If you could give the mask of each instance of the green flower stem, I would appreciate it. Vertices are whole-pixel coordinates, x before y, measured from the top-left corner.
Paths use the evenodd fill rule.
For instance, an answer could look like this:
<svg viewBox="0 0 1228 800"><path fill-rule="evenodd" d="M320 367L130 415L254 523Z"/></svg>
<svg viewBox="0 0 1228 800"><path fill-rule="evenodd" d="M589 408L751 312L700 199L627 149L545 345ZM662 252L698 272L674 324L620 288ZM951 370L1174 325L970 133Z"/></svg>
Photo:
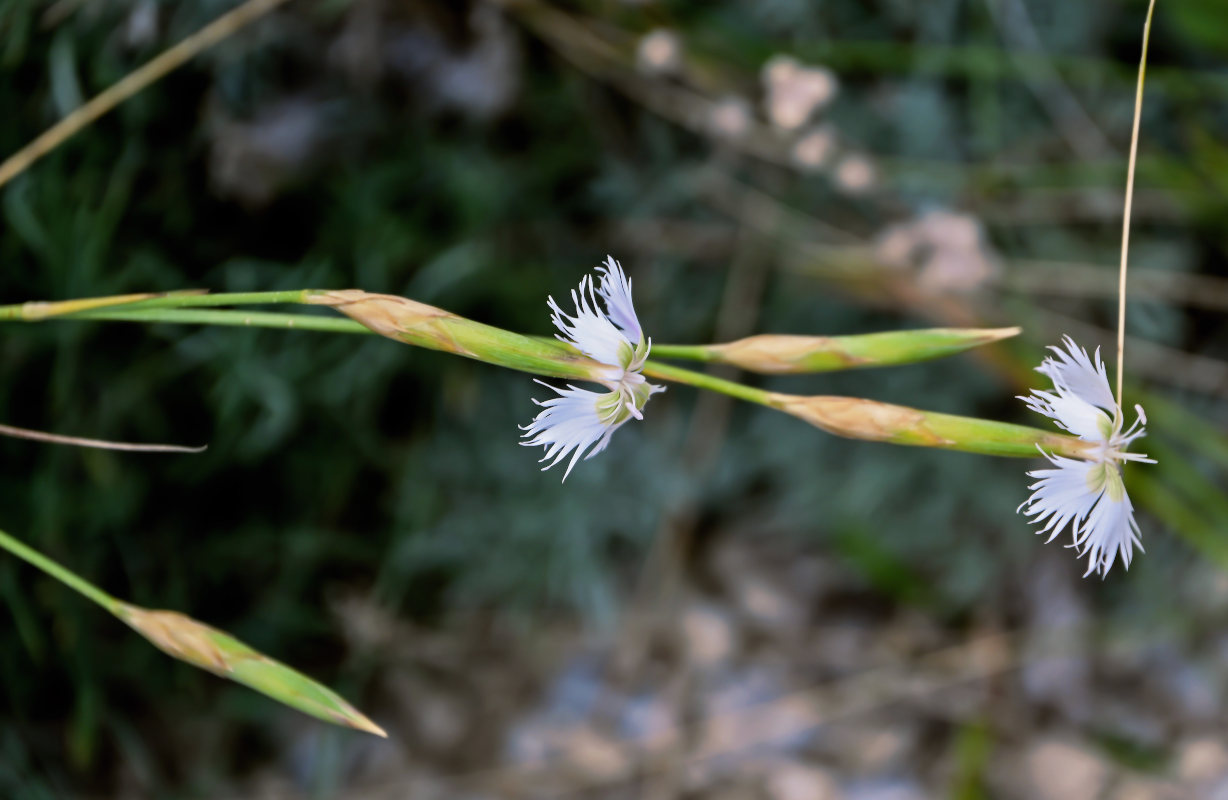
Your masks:
<svg viewBox="0 0 1228 800"><path fill-rule="evenodd" d="M925 411L858 398L823 396L807 397L771 392L669 364L649 360L642 371L646 376L705 389L786 412L835 435L897 444L960 450L988 455L1036 458L1040 448L1049 453L1078 458L1085 457L1086 444L1074 437L1024 426ZM64 319L178 323L307 330L335 333L371 334L376 332L354 320L312 315L199 308L95 307L60 317ZM194 301L208 296L220 303L240 300L264 303L281 296L281 302L297 302L306 292L195 296ZM575 352L546 337L516 337L531 345L561 349L558 358L572 358ZM503 365L548 375L554 361L538 358L532 366L485 359ZM500 335L517 336L489 326L479 326ZM184 298L159 298L152 301L181 302ZM669 351L675 356L688 349L684 346ZM431 344L401 339L424 347ZM462 349L461 354L479 357Z"/></svg>
<svg viewBox="0 0 1228 800"><path fill-rule="evenodd" d="M305 303L308 297L320 293L316 290L294 290L286 291L210 294L196 289L172 292L122 295L53 302L31 302L0 307L0 320L38 321L52 317L66 317L105 308L122 308L126 310L161 308L166 309L266 304Z"/></svg>
<svg viewBox="0 0 1228 800"><path fill-rule="evenodd" d="M209 309L131 309L123 308L84 311L60 318L67 320L100 321L120 321L150 323L169 323L307 330L333 333L370 334L374 332L350 319L320 315Z"/></svg>
<svg viewBox="0 0 1228 800"><path fill-rule="evenodd" d="M318 290L302 289L298 290L234 293L198 293L192 292L170 293L131 304L128 308L183 308L250 305L263 304L304 304L307 298L318 293Z"/></svg>
<svg viewBox="0 0 1228 800"><path fill-rule="evenodd" d="M651 360L646 362L643 371L644 375L713 391L761 405L774 407L772 401L773 393L703 373Z"/></svg>
<svg viewBox="0 0 1228 800"><path fill-rule="evenodd" d="M679 359L709 363L720 362L721 360L718 354L712 351L711 347L704 345L674 345L653 343L651 349L652 354L658 357Z"/></svg>
<svg viewBox="0 0 1228 800"><path fill-rule="evenodd" d="M84 579L47 557L0 530L0 547L68 586L112 613L118 613L121 603Z"/></svg>

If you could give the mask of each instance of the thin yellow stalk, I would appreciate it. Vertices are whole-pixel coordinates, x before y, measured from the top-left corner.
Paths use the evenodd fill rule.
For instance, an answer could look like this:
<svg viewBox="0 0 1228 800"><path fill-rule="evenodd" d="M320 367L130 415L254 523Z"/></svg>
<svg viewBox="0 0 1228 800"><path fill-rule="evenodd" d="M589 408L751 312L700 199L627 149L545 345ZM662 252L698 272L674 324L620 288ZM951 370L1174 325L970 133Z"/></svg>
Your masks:
<svg viewBox="0 0 1228 800"><path fill-rule="evenodd" d="M0 424L0 435L48 443L109 450L133 452L164 453L198 453L207 450L205 446L196 447L167 444L151 444L120 442L69 436Z"/></svg>
<svg viewBox="0 0 1228 800"><path fill-rule="evenodd" d="M1122 242L1119 276L1116 395L1117 403L1117 416L1121 416L1124 358L1127 266L1130 228L1141 114L1149 40L1155 0L1150 0L1144 28L1142 50L1138 75L1124 207Z"/></svg>
<svg viewBox="0 0 1228 800"><path fill-rule="evenodd" d="M160 54L70 113L38 137L0 164L0 186L4 185L23 172L36 161L57 147L69 138L136 94L205 50L220 42L241 28L286 2L288 0L249 0Z"/></svg>

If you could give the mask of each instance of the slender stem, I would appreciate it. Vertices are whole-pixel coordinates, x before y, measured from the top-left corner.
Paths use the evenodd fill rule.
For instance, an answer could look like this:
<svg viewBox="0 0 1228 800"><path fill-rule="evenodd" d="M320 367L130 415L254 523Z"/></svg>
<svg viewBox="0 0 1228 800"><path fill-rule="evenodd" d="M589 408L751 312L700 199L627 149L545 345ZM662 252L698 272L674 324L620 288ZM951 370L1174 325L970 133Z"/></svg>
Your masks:
<svg viewBox="0 0 1228 800"><path fill-rule="evenodd" d="M172 293L139 301L125 307L130 309L173 308L189 308L267 304L301 304L306 302L306 298L318 291L302 289L296 290L234 293Z"/></svg>
<svg viewBox="0 0 1228 800"><path fill-rule="evenodd" d="M150 323L170 323L308 330L335 333L373 334L371 330L356 322L348 319L317 315L228 310L198 309L103 309L74 314L60 318L66 320L96 320Z"/></svg>
<svg viewBox="0 0 1228 800"><path fill-rule="evenodd" d="M305 303L309 296L316 294L318 290L291 290L283 291L208 294L202 291L186 291L157 294L143 294L123 295L52 302L37 302L0 306L0 320L40 321L51 318L72 316L91 311L122 308L123 310L189 308L264 304Z"/></svg>
<svg viewBox="0 0 1228 800"><path fill-rule="evenodd" d="M52 560L0 530L0 547L6 550L68 586L114 614L120 604L118 600L110 596L94 585Z"/></svg>
<svg viewBox="0 0 1228 800"><path fill-rule="evenodd" d="M1119 280L1118 328L1117 335L1117 374L1116 378L1117 416L1121 416L1124 361L1127 261L1135 174L1149 39L1155 0L1150 0L1145 22L1141 57L1139 66L1125 196Z"/></svg>
<svg viewBox="0 0 1228 800"><path fill-rule="evenodd" d="M4 185L25 170L37 160L117 106L180 66L201 52L226 38L242 27L279 6L287 0L249 0L155 57L76 109L0 164L0 186Z"/></svg>
<svg viewBox="0 0 1228 800"><path fill-rule="evenodd" d="M706 345L683 345L653 344L651 350L654 355L667 358L674 358L706 362L713 362L717 360Z"/></svg>
<svg viewBox="0 0 1228 800"><path fill-rule="evenodd" d="M691 370L654 361L647 361L643 370L644 375L711 390L750 402L774 407L771 401L772 393L759 389Z"/></svg>
<svg viewBox="0 0 1228 800"><path fill-rule="evenodd" d="M151 444L120 442L69 436L0 424L0 435L48 443L117 451L163 453L198 453L206 450L205 446L196 447L166 444Z"/></svg>

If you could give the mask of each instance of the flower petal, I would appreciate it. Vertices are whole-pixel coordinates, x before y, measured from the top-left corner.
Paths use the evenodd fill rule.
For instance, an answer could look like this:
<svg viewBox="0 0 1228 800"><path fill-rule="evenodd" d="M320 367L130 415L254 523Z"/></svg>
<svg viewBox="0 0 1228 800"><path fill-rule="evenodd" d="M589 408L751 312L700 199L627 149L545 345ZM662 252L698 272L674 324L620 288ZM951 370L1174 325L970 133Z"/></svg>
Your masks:
<svg viewBox="0 0 1228 800"><path fill-rule="evenodd" d="M578 293L573 290L570 295L576 308L576 315L568 315L562 311L552 297L548 298L548 305L552 311L552 321L562 333L558 338L574 346L584 354L616 369L610 380L614 382L621 380L622 371L630 362L635 347L612 321L600 311L594 292L591 276L586 275L581 282Z"/></svg>
<svg viewBox="0 0 1228 800"><path fill-rule="evenodd" d="M1055 346L1048 348L1056 354L1056 358L1046 358L1037 370L1051 379L1058 392L1072 394L1112 414L1117 408L1109 383L1105 366L1100 357L1099 347L1095 352L1094 362L1085 349L1077 345L1070 336L1063 336L1065 351Z"/></svg>
<svg viewBox="0 0 1228 800"><path fill-rule="evenodd" d="M596 269L603 276L597 292L605 302L609 317L627 337L632 342L637 344L645 339L632 303L631 284L618 262L608 255L603 266Z"/></svg>
<svg viewBox="0 0 1228 800"><path fill-rule="evenodd" d="M1058 426L1086 441L1105 443L1112 433L1113 420L1103 411L1081 397L1059 389L1057 394L1040 390L1034 390L1032 395L1019 398L1024 400L1029 409L1053 419Z"/></svg>
<svg viewBox="0 0 1228 800"><path fill-rule="evenodd" d="M550 469L569 454L573 454L563 477L564 481L585 451L592 447L591 455L604 449L614 431L631 417L626 416L620 421L615 421L617 415L601 409L602 401L612 393L595 392L571 386L563 390L539 380L535 382L552 389L559 396L543 401L533 401L543 408L528 425L522 427L525 446L543 446L548 449L540 461L551 461L542 470Z"/></svg>
<svg viewBox="0 0 1228 800"><path fill-rule="evenodd" d="M1142 551L1139 528L1135 520L1133 506L1121 483L1120 473L1116 465L1106 464L1108 488L1100 493L1094 507L1076 533L1074 545L1080 556L1088 555L1089 563L1085 576L1098 571L1102 577L1106 576L1119 554L1124 567L1128 569L1135 545Z"/></svg>
<svg viewBox="0 0 1228 800"><path fill-rule="evenodd" d="M1048 543L1070 525L1075 535L1092 510L1097 499L1097 492L1092 490L1091 470L1100 465L1094 463L1045 454L1056 468L1031 471L1028 476L1040 479L1029 487L1034 491L1021 508L1025 516L1032 517L1031 522L1035 524L1045 523L1038 533L1049 533Z"/></svg>

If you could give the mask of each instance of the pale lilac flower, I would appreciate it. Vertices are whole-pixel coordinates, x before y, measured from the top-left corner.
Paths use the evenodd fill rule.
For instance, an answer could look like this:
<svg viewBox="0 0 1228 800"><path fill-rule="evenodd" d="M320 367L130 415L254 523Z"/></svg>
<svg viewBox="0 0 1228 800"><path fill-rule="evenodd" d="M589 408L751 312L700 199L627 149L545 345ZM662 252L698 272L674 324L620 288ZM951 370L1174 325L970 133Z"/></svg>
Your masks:
<svg viewBox="0 0 1228 800"><path fill-rule="evenodd" d="M650 397L665 388L648 383L641 373L652 343L644 335L633 307L630 281L612 256L608 258L598 270L601 282L595 286L591 276L584 276L577 291L570 293L577 312L565 314L551 296L548 301L554 323L561 332L557 337L607 368L597 380L607 391L597 392L570 386L562 390L538 380L559 395L544 401L533 401L544 408L524 429L525 446L546 446L544 471L571 454L564 480L580 457L590 458L605 449L615 430L632 418L642 419L642 410Z"/></svg>
<svg viewBox="0 0 1228 800"><path fill-rule="evenodd" d="M1128 452L1129 444L1145 435L1146 418L1141 406L1135 406L1137 417L1133 425L1123 432L1124 415L1114 399L1098 348L1092 358L1068 336L1063 338L1065 349L1051 347L1057 358L1047 357L1037 370L1053 382L1053 392L1037 390L1023 399L1029 408L1054 420L1055 424L1093 446L1085 461L1042 452L1055 468L1032 471L1028 475L1039 480L1029 487L1034 492L1019 508L1036 523L1045 523L1039 533L1049 533L1049 542L1070 525L1077 555L1090 557L1086 576L1096 571L1105 576L1119 555L1124 566L1128 569L1135 545L1142 551L1139 529L1121 475L1121 465L1128 461L1156 463L1142 454Z"/></svg>

